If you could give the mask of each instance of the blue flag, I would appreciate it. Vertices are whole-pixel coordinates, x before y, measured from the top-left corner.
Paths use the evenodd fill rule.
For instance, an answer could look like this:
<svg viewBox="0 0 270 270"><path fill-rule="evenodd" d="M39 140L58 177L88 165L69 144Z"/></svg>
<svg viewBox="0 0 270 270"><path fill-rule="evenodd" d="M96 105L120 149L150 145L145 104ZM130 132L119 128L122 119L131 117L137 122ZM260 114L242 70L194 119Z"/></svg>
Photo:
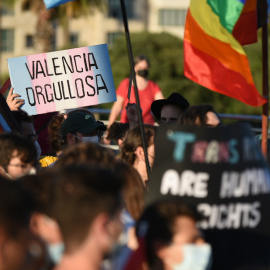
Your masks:
<svg viewBox="0 0 270 270"><path fill-rule="evenodd" d="M71 1L75 1L73 0L44 0L44 2L46 6L47 10L48 9L59 6L60 5Z"/></svg>

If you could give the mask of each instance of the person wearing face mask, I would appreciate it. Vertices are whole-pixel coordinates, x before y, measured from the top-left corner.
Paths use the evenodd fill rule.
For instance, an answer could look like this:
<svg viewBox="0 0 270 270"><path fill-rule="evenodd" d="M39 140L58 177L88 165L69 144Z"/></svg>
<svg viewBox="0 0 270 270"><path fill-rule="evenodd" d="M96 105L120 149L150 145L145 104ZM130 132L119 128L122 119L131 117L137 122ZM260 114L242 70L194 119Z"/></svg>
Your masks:
<svg viewBox="0 0 270 270"><path fill-rule="evenodd" d="M38 163L36 149L32 141L22 135L9 132L10 133L0 133L0 175L10 180L14 180L24 175L34 173Z"/></svg>
<svg viewBox="0 0 270 270"><path fill-rule="evenodd" d="M44 242L48 255L48 259L52 267L58 263L61 259L62 255L64 251L64 246L59 226L56 221L52 216L52 212L54 200L53 193L54 195L53 186L53 173L51 168L46 170L40 171L35 175L27 175L20 178L18 182L20 182L25 190L31 195L36 206L35 211L32 213L30 221L30 228L33 234L40 238Z"/></svg>
<svg viewBox="0 0 270 270"><path fill-rule="evenodd" d="M132 253L133 258L127 264L124 269L129 269L129 263L133 261L134 263L134 258L139 258L140 253L145 252L145 262L138 260L137 265L142 264L147 267L143 269L154 270L209 270L212 262L212 250L210 245L205 242L196 224L201 218L197 211L180 201L174 199L161 201L147 207L141 217L137 224L136 230L140 245L133 255Z"/></svg>
<svg viewBox="0 0 270 270"><path fill-rule="evenodd" d="M63 122L61 126L61 132L62 142L66 145L70 146L82 142L86 142L99 143L100 137L100 131L106 131L106 126L102 122L96 121L94 117L88 113L79 111L78 112L74 112L67 117Z"/></svg>
<svg viewBox="0 0 270 270"><path fill-rule="evenodd" d="M161 90L157 84L152 81L147 79L149 72L150 63L148 58L144 55L138 55L134 60L134 70L136 74L136 80L142 113L143 122L146 124L154 124L154 119L151 113L151 104L154 100L163 99L164 97ZM134 87L132 85L130 96L130 102L128 99L129 78L125 78L120 84L116 92L117 96L117 101L113 104L109 118L108 127L116 120L121 112L120 122L124 123L128 122L126 111L124 109L128 103L136 103L135 95L134 91Z"/></svg>
<svg viewBox="0 0 270 270"><path fill-rule="evenodd" d="M65 251L60 261L54 270L75 270L84 270L86 269L99 270L102 260L111 253L122 230L122 224L120 220L120 215L122 208L121 194L122 180L116 177L112 170L103 166L97 164L93 166L85 163L78 165L72 165L60 168L54 172L53 179L55 182L55 198L53 214L59 225L62 234L65 247Z"/></svg>
<svg viewBox="0 0 270 270"><path fill-rule="evenodd" d="M93 114L87 110L83 109L77 109L72 111L67 114L55 115L51 120L48 126L49 136L49 142L50 146L53 156L47 156L40 160L41 165L42 167L53 166L54 164L62 154L63 151L69 146L84 142L99 143L104 131L107 129L103 122L96 120Z"/></svg>

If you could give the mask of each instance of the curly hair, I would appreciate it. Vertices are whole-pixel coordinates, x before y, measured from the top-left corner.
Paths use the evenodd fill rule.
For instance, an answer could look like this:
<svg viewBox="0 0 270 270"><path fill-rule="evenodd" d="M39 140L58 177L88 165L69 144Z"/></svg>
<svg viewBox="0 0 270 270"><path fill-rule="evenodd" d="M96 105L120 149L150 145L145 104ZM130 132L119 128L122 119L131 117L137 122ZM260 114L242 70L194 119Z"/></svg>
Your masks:
<svg viewBox="0 0 270 270"><path fill-rule="evenodd" d="M114 122L109 128L107 131L108 132L107 139L109 140L113 140L117 143L119 139L124 139L124 138L127 133L129 129L129 123L126 123Z"/></svg>
<svg viewBox="0 0 270 270"><path fill-rule="evenodd" d="M178 123L184 125L196 125L205 126L207 121L207 114L208 112L212 112L215 114L216 114L220 121L221 123L221 120L218 115L215 111L213 106L208 104L203 104L201 105L195 105L190 107L185 111L181 114L178 120Z"/></svg>
<svg viewBox="0 0 270 270"><path fill-rule="evenodd" d="M67 148L59 158L55 164L55 168L60 168L64 166L68 166L74 164L78 164L85 163L91 165L97 165L108 168L111 168L116 162L115 156L112 150L109 149L101 146L97 144L89 143L79 143L81 144L76 144Z"/></svg>
<svg viewBox="0 0 270 270"><path fill-rule="evenodd" d="M13 156L15 151L17 152L17 156L20 157L22 162L27 163L28 163L35 166L38 163L36 149L32 141L29 140L29 139L22 135L9 132L10 133L1 133L0 136L0 166L1 166L6 170L9 163Z"/></svg>
<svg viewBox="0 0 270 270"><path fill-rule="evenodd" d="M62 150L63 145L61 133L61 125L64 120L64 115L60 114L62 115L55 115L51 120L48 125L49 140L49 144L51 149L55 155L58 151Z"/></svg>
<svg viewBox="0 0 270 270"><path fill-rule="evenodd" d="M133 165L136 159L136 155L135 152L138 147L143 146L143 145L141 134L139 125L128 132L126 137L122 145L122 146L120 154L120 158L125 162L131 165ZM145 138L147 147L151 146L154 142L154 137L156 129L154 126L150 125L144 125Z"/></svg>

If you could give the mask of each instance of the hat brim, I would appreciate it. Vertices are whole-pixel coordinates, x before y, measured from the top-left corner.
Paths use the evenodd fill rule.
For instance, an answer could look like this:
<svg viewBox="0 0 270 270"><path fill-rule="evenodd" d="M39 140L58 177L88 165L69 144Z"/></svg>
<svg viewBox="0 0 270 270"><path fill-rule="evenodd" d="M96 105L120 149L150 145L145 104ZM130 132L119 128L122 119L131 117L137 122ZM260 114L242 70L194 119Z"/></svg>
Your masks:
<svg viewBox="0 0 270 270"><path fill-rule="evenodd" d="M154 116L157 120L160 120L161 116L161 110L164 105L175 105L180 107L183 111L187 109L188 107L187 105L178 101L174 101L166 99L163 99L159 100L155 100L153 103L152 101L151 110Z"/></svg>
<svg viewBox="0 0 270 270"><path fill-rule="evenodd" d="M96 122L96 123L89 125L87 125L77 130L79 133L86 134L91 134L94 130L99 129L97 130L105 131L107 129L105 125L102 123Z"/></svg>

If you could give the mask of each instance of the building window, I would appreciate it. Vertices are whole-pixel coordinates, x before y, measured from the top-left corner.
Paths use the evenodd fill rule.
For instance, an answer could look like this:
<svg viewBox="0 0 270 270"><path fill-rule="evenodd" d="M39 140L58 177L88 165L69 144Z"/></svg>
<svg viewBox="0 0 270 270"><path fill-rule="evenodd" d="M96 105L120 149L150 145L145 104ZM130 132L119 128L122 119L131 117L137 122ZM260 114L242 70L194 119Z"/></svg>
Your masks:
<svg viewBox="0 0 270 270"><path fill-rule="evenodd" d="M6 6L3 2L2 5L0 9L0 14L3 15L11 16L14 15L14 7Z"/></svg>
<svg viewBox="0 0 270 270"><path fill-rule="evenodd" d="M79 42L79 34L77 33L71 33L69 37L70 46L71 44L73 47L78 46Z"/></svg>
<svg viewBox="0 0 270 270"><path fill-rule="evenodd" d="M163 25L178 26L184 26L187 12L187 10L173 9L162 9L160 10L159 11L159 25Z"/></svg>
<svg viewBox="0 0 270 270"><path fill-rule="evenodd" d="M114 45L115 39L121 35L123 35L122 33L118 32L112 32L107 34L107 39L108 47L112 47Z"/></svg>
<svg viewBox="0 0 270 270"><path fill-rule="evenodd" d="M34 47L34 37L31 35L26 35L26 48L30 48Z"/></svg>
<svg viewBox="0 0 270 270"><path fill-rule="evenodd" d="M122 14L120 1L118 0L108 0L108 17L114 17L112 18L122 19ZM138 17L138 16L135 11L134 6L134 0L129 0L125 1L126 12L127 16L129 19Z"/></svg>
<svg viewBox="0 0 270 270"><path fill-rule="evenodd" d="M1 51L6 52L13 52L14 50L14 30L12 29L2 29L1 32Z"/></svg>

